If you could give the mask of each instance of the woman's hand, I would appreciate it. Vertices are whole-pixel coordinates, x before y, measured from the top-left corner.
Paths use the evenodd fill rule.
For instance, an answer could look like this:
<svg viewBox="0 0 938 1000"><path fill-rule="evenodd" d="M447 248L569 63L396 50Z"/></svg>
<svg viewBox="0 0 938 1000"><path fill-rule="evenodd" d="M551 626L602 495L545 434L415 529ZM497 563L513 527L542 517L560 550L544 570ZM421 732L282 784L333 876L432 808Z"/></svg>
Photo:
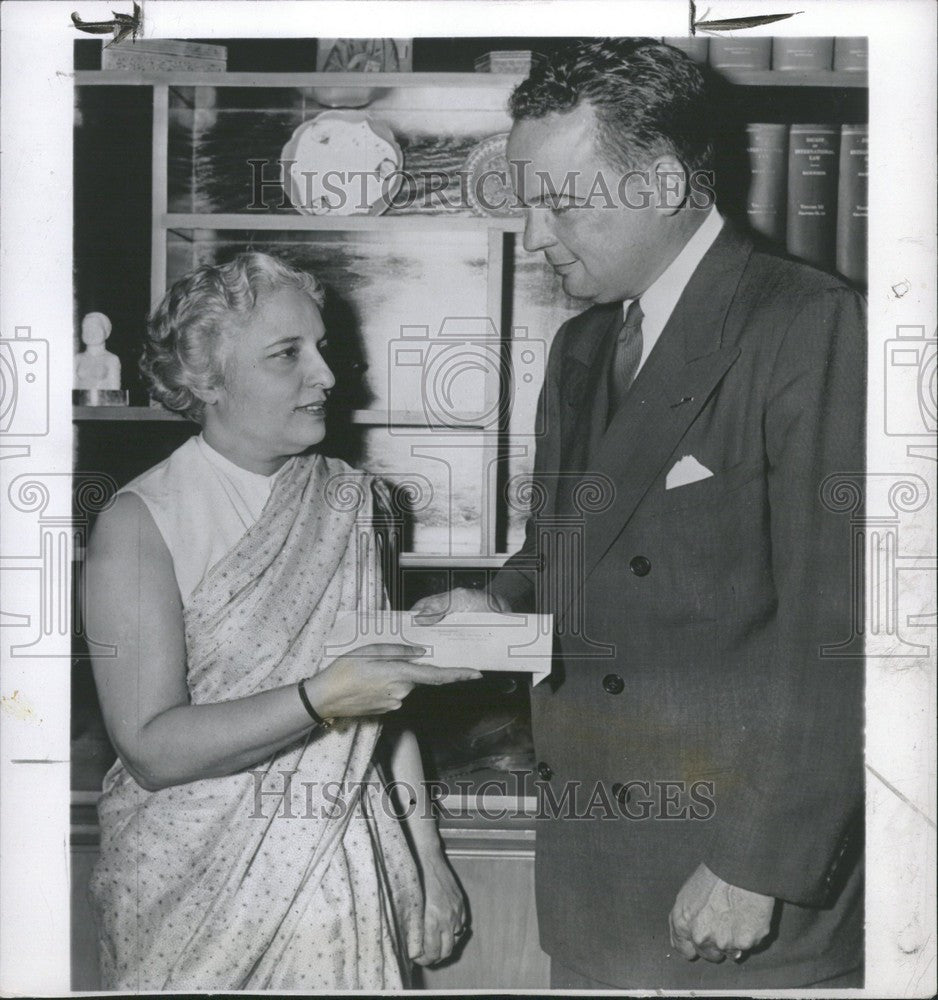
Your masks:
<svg viewBox="0 0 938 1000"><path fill-rule="evenodd" d="M403 644L378 644L363 646L338 658L325 669L304 683L307 694L315 710L325 718L366 716L386 713L400 708L403 700L418 684L439 685L482 678L482 674L477 670L444 668L414 662L415 658L424 655L424 648Z"/></svg>
<svg viewBox="0 0 938 1000"><path fill-rule="evenodd" d="M440 851L439 856L429 863L423 860L424 890L423 943L418 953L409 956L416 963L423 966L433 965L448 958L467 928L467 911L465 898L461 887L443 855Z"/></svg>

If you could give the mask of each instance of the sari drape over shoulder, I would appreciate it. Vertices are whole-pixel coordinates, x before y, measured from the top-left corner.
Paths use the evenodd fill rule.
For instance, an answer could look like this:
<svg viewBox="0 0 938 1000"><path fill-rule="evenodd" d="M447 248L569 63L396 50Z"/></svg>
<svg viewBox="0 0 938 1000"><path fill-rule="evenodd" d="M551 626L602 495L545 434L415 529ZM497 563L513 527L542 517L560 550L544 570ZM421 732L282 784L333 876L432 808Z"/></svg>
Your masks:
<svg viewBox="0 0 938 1000"><path fill-rule="evenodd" d="M400 823L391 811L372 758L381 727L377 718L342 719L246 771L147 793L118 761L106 776L99 808L102 852L90 885L102 930L102 974L110 990L393 989L407 985L408 947L419 941L422 905L418 873ZM189 692L194 705L230 700L295 682L324 668L323 650L337 614L375 599L376 553L369 527L371 508L370 479L336 459L301 457L277 481L259 519L196 587L184 609Z"/></svg>

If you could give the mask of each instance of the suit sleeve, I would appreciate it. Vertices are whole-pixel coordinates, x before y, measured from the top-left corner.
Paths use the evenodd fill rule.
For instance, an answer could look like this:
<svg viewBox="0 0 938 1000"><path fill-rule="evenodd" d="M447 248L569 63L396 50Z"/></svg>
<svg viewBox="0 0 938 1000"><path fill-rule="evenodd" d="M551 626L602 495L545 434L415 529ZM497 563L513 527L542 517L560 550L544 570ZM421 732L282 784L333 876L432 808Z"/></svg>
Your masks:
<svg viewBox="0 0 938 1000"><path fill-rule="evenodd" d="M552 342L543 385L539 394L535 427L536 448L534 466L535 491L540 493L546 490L544 479L546 474L557 469L550 469L552 455L559 449L560 389L561 360L566 333L569 325L569 321L561 326ZM489 591L505 599L512 610L519 613L537 611L538 576L541 566L538 538L537 510L527 517L525 525L525 539L521 548L508 559L489 584Z"/></svg>
<svg viewBox="0 0 938 1000"><path fill-rule="evenodd" d="M794 316L775 359L764 415L764 436L768 475L772 576L777 599L775 642L769 646L769 661L752 667L771 671L775 699L759 732L749 732L734 774L745 779L718 799L709 854L702 860L728 883L800 904L823 905L832 894L836 870L863 804L862 726L865 665L861 657L836 657L822 651L851 637L855 600L849 517L826 508L820 492L825 478L834 473L862 473L865 466L866 325L863 298L844 287L814 294Z"/></svg>

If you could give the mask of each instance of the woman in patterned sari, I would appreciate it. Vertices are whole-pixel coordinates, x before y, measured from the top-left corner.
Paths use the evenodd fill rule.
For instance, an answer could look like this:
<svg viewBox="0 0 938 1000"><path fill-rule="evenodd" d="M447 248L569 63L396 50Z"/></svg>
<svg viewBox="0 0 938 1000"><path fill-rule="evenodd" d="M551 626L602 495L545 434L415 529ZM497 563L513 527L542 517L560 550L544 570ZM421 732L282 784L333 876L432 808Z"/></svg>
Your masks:
<svg viewBox="0 0 938 1000"><path fill-rule="evenodd" d="M88 550L89 632L117 651L93 662L106 727L120 757L106 777L99 807L102 852L90 886L100 924L102 970L107 988L121 990L379 990L406 987L411 960L427 965L447 956L466 923L463 895L448 865L423 791L419 753L411 734L400 735L389 755L395 781L413 790L416 803L403 821L393 813L374 756L383 714L395 710L416 684L457 682L480 675L413 662L420 650L397 644L368 645L331 659L323 653L337 614L374 605L374 545L367 545L372 480L341 462L307 451L325 436L324 403L335 379L323 358L322 292L311 277L263 254L244 254L225 266L202 267L176 283L152 315L143 365L154 395L168 407L200 422L203 432L123 489L97 525Z"/></svg>

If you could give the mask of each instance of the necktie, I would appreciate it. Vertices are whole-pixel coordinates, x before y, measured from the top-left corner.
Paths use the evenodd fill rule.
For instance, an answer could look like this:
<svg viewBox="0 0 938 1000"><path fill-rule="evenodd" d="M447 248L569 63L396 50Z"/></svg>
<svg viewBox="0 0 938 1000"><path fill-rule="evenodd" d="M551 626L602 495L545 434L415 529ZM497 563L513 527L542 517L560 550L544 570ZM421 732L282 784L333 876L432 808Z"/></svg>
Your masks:
<svg viewBox="0 0 938 1000"><path fill-rule="evenodd" d="M618 333L616 346L609 377L609 404L607 422L611 421L627 394L637 373L642 354L643 346L642 328L643 312L637 299L630 304L623 324Z"/></svg>

